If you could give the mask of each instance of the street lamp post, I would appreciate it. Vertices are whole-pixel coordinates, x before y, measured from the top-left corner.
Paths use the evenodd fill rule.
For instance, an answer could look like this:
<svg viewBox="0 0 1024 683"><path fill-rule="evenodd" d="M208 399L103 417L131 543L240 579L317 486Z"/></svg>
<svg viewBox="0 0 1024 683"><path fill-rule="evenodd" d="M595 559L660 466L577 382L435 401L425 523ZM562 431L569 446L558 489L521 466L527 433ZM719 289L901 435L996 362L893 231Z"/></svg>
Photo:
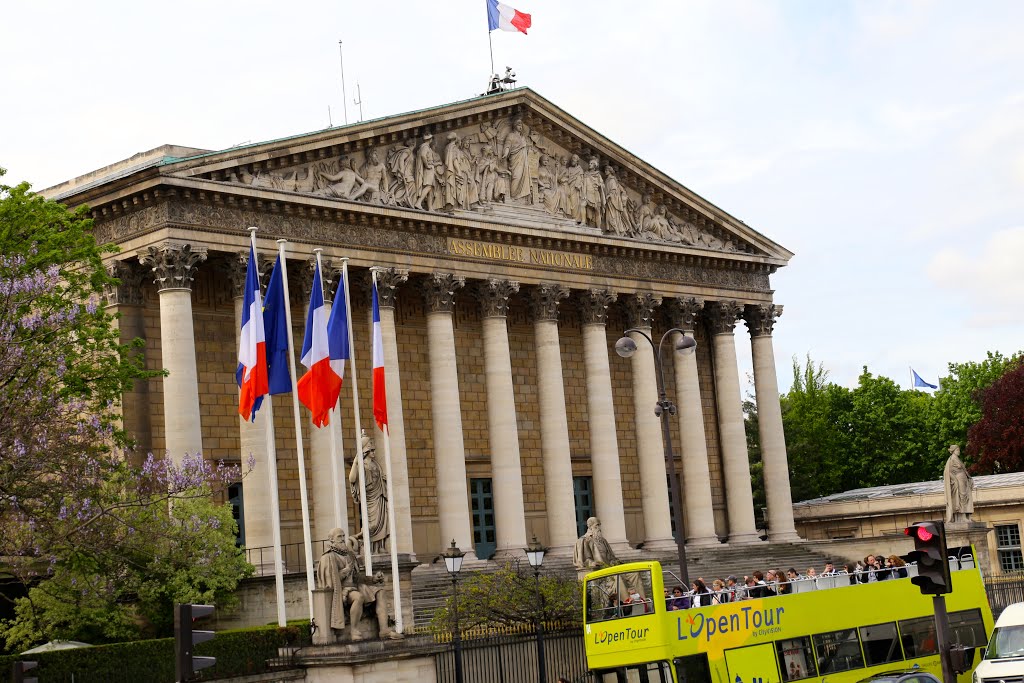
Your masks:
<svg viewBox="0 0 1024 683"><path fill-rule="evenodd" d="M534 571L535 579L535 585L538 601L538 607L536 621L536 644L538 663L539 683L547 683L546 672L546 664L544 650L544 641L543 621L544 601L539 582L539 574L547 548L540 543L534 535L525 551L529 562Z"/></svg>
<svg viewBox="0 0 1024 683"><path fill-rule="evenodd" d="M684 586L689 586L688 573L686 563L681 497L678 477L676 471L670 429L670 418L676 415L676 407L666 394L664 378L662 347L666 340L674 333L678 332L681 336L673 350L684 353L692 353L696 348L696 341L679 328L669 329L662 337L657 346L647 333L637 328L626 329L622 337L615 343L615 351L621 357L630 359L637 351L636 342L628 335L633 332L637 333L650 343L655 360L658 395L658 401L655 407L655 414L661 419L664 450L669 474L676 542L681 575Z"/></svg>
<svg viewBox="0 0 1024 683"><path fill-rule="evenodd" d="M457 586L458 576L462 566L465 553L460 550L452 539L451 546L442 553L447 570L451 577L453 588L453 614L454 628L452 636L453 645L456 683L463 683L461 633L459 625L458 602Z"/></svg>

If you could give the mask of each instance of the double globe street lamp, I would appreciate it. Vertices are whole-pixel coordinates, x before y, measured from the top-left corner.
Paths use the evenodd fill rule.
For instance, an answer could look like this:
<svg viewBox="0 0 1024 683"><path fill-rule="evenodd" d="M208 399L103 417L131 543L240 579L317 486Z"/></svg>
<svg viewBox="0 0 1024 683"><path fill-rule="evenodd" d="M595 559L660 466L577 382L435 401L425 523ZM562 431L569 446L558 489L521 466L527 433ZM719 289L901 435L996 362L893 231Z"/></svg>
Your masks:
<svg viewBox="0 0 1024 683"><path fill-rule="evenodd" d="M672 500L674 532L682 581L684 586L689 586L688 573L686 563L681 497L670 431L670 418L676 415L676 405L668 398L665 388L662 348L671 335L678 332L679 338L672 344L674 351L684 354L694 353L697 345L696 341L683 330L678 328L673 328L664 333L658 345L643 329L631 328L626 330L615 345L615 351L620 357L631 358L639 348L629 333L637 333L650 343L654 356L658 394L658 401L655 407L655 415L661 419L663 443Z"/></svg>

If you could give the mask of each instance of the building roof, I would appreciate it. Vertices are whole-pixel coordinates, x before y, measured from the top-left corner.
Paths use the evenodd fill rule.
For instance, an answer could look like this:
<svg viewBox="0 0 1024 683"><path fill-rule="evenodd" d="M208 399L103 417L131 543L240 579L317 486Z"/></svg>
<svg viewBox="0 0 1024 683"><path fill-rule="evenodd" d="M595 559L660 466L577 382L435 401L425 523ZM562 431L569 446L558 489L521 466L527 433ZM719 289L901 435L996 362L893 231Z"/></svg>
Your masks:
<svg viewBox="0 0 1024 683"><path fill-rule="evenodd" d="M855 489L795 503L794 508L809 507L831 503L851 502L864 500L893 498L905 496L935 494L943 494L943 480L908 483ZM993 475L980 475L973 478L975 489L991 489L1024 485L1024 471Z"/></svg>

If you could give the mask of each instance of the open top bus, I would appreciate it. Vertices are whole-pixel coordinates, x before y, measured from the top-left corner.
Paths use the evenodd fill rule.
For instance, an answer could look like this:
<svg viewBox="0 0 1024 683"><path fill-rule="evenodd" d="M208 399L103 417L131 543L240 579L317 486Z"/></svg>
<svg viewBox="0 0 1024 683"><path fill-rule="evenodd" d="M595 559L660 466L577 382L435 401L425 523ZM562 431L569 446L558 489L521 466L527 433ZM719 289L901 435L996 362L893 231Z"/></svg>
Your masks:
<svg viewBox="0 0 1024 683"><path fill-rule="evenodd" d="M680 610L669 610L664 589L681 583L670 574L667 582L660 563L653 561L622 564L588 573L584 581L584 622L586 655L592 681L606 683L853 683L896 669L918 668L942 679L935 628L933 600L907 578L852 584L849 575L818 577L789 594L730 602ZM953 591L946 596L951 643L968 648L972 670L978 658L973 648L984 648L994 623L978 568L953 571ZM959 676L956 683L971 683L971 670Z"/></svg>

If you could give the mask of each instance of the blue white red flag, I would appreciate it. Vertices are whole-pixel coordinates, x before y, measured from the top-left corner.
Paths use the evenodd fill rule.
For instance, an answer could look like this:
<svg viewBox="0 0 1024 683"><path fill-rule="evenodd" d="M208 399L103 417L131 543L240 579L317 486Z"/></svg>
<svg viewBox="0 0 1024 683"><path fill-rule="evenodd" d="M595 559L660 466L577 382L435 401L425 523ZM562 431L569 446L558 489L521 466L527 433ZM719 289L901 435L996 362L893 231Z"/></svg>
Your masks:
<svg viewBox="0 0 1024 683"><path fill-rule="evenodd" d="M500 29L507 31L518 31L526 34L532 23L531 15L517 10L496 0L487 0L487 6L489 31Z"/></svg>
<svg viewBox="0 0 1024 683"><path fill-rule="evenodd" d="M288 326L280 255L278 255L268 283L263 311L263 320L266 339L266 357L267 361L269 394L291 393L292 387L288 354Z"/></svg>
<svg viewBox="0 0 1024 683"><path fill-rule="evenodd" d="M922 379L911 367L911 369L913 380L913 384L914 388L923 387L927 387L933 389L938 389L937 385L931 384Z"/></svg>
<svg viewBox="0 0 1024 683"><path fill-rule="evenodd" d="M378 300L378 293L376 279L374 279L372 290L372 375L373 397L373 410L375 421L380 429L384 430L388 423L385 378L384 357L380 316Z"/></svg>
<svg viewBox="0 0 1024 683"><path fill-rule="evenodd" d="M324 300L320 268L317 262L314 271L302 350L301 363L309 370L297 382L298 399L312 412L312 420L315 426L322 427L329 423L329 413L337 403L341 388L342 381L332 368L329 353L327 322L328 316Z"/></svg>
<svg viewBox="0 0 1024 683"><path fill-rule="evenodd" d="M242 318L236 377L240 391L238 412L246 420L255 420L255 413L260 408L263 398L269 391L266 352L266 340L263 321L261 296L257 268L257 260L254 246L251 243L243 299Z"/></svg>

